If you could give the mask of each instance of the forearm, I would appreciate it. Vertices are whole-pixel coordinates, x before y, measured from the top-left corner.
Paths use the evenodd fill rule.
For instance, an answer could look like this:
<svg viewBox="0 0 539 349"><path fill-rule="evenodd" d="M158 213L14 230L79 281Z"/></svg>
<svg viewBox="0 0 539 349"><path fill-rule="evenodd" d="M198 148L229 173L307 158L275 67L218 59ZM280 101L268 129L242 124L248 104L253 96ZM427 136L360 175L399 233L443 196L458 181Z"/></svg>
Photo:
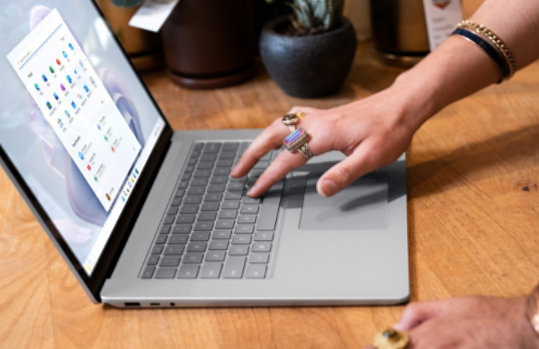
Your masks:
<svg viewBox="0 0 539 349"><path fill-rule="evenodd" d="M390 88L403 104L403 114L409 127L414 131L425 121L444 107L481 89L499 80L500 74L495 63L478 45L458 35L453 35L413 68L399 76ZM539 1L519 0L508 1L496 0L487 0L470 19L477 23L484 25L495 33L507 44L515 59L517 70L532 62L539 57Z"/></svg>

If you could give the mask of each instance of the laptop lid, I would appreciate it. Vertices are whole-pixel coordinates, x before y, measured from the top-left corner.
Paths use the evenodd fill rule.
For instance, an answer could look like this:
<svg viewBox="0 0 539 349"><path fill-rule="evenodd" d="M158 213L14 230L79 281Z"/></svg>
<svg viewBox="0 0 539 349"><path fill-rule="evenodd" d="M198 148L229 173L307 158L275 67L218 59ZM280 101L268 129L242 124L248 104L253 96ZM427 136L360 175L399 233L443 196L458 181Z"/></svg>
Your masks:
<svg viewBox="0 0 539 349"><path fill-rule="evenodd" d="M70 267L94 302L100 302L99 292L127 237L157 169L167 149L172 130L139 78L93 1L22 0L3 3L0 15L0 75L2 79L3 92L0 96L0 156L4 168Z"/></svg>

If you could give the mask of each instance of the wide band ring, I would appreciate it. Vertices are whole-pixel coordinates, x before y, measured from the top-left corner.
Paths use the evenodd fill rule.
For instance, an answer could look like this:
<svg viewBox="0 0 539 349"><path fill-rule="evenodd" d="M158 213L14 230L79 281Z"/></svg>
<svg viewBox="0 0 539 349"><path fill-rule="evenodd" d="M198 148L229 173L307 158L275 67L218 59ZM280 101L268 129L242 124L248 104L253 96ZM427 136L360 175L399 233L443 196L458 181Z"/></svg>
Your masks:
<svg viewBox="0 0 539 349"><path fill-rule="evenodd" d="M299 123L299 122L306 114L302 112L297 112L299 113L288 113L283 116L281 120L281 122L285 125L289 127L290 132L294 132L296 130L296 126L295 125Z"/></svg>
<svg viewBox="0 0 539 349"><path fill-rule="evenodd" d="M286 149L292 153L299 151L308 161L313 155L307 143L311 138L311 137L306 131L301 128L297 128L292 132L283 140L283 144L286 148Z"/></svg>

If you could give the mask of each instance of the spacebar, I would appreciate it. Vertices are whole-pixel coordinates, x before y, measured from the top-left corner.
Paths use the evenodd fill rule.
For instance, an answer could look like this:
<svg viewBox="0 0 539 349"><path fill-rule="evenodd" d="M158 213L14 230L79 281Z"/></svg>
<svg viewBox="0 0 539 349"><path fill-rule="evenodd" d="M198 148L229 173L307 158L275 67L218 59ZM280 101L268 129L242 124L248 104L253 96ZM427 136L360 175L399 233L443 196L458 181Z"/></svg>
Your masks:
<svg viewBox="0 0 539 349"><path fill-rule="evenodd" d="M283 185L283 181L280 181L271 187L265 195L262 204L260 211L259 218L257 226L257 230L274 230L277 219L278 212L281 196Z"/></svg>

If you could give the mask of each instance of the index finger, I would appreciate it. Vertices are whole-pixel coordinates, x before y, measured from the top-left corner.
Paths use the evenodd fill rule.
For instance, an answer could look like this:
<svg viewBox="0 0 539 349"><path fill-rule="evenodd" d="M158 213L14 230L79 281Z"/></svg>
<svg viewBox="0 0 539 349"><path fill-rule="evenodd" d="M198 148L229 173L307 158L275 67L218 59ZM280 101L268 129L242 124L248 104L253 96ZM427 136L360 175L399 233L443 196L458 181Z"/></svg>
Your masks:
<svg viewBox="0 0 539 349"><path fill-rule="evenodd" d="M280 118L277 118L270 126L263 130L261 134L256 137L251 144L245 151L231 173L231 177L240 177L245 176L258 161L263 156L269 151L280 147L282 143L282 139L287 135L288 129L281 124Z"/></svg>

